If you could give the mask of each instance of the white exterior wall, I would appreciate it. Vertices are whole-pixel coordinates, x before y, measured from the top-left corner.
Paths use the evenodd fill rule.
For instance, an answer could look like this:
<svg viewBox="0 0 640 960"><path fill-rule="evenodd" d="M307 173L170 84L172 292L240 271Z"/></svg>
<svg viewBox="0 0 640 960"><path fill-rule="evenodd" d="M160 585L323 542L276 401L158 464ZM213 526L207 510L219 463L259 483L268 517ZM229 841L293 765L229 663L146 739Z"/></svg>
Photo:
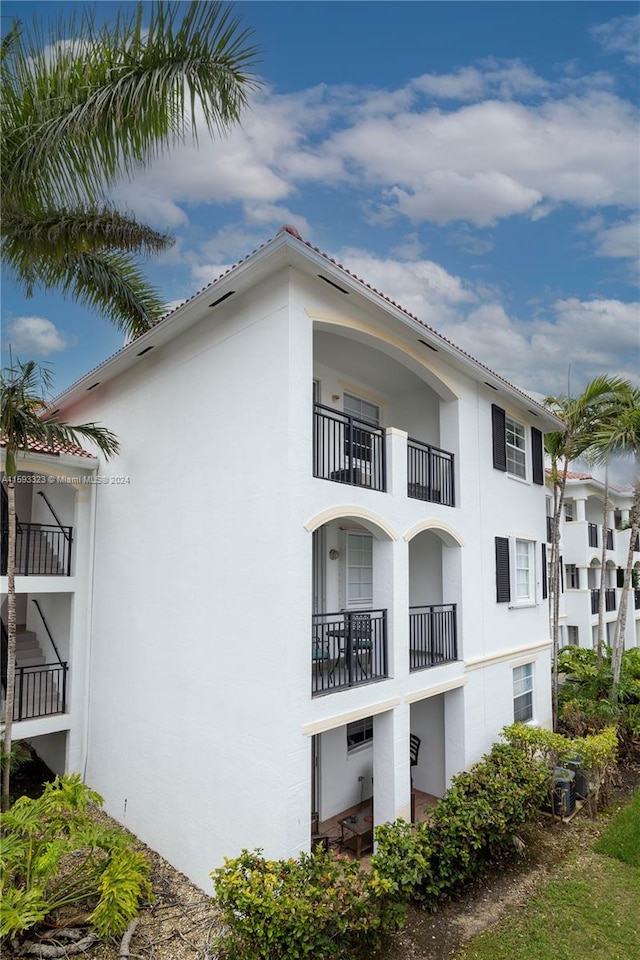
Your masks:
<svg viewBox="0 0 640 960"><path fill-rule="evenodd" d="M438 736L426 782L441 792L454 772L476 761L513 717L512 660L535 659L536 721L550 722L547 602L518 610L496 603L494 537L521 536L536 539L536 569L545 535L544 488L494 471L491 459L491 402L500 402L530 428L537 420L522 407L478 383L434 353L415 346L381 308L344 295L292 269L265 276L255 288L230 299L197 323L64 412L70 420L99 419L121 438L121 455L100 474L130 478L130 483L98 486L86 763L86 781L105 796L107 810L207 890L210 870L245 847L263 847L267 856L288 856L308 847L311 804L311 735L323 735L325 809L350 805L356 766L372 763L365 754L344 758L344 725L351 720L374 715L373 777L375 822L409 813L408 737L411 724L431 719ZM329 522L325 551L340 543L339 517L359 523L374 533L374 607L388 609L390 679L312 699L310 652L312 531ZM314 373L313 328L322 334L323 352L316 365L326 390L343 393L351 371L332 366L334 356L357 358L354 341L376 351L382 373L401 361L412 374L410 394L391 396L384 412L387 436L389 491L385 493L312 477L311 384ZM443 600L458 603L459 661L410 674L408 640L409 586L430 564L442 580ZM456 453L456 508L406 497L406 433ZM327 563L327 599L339 592L339 561ZM376 393L364 370L352 368L354 385ZM426 401L423 429L410 400L417 394Z"/></svg>

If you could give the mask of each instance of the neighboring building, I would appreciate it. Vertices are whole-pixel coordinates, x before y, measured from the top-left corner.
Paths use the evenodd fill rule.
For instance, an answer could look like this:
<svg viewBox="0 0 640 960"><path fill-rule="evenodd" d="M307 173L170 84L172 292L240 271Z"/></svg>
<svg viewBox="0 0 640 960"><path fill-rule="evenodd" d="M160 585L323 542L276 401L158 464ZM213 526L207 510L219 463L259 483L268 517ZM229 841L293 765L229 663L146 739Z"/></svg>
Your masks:
<svg viewBox="0 0 640 960"><path fill-rule="evenodd" d="M310 846L312 812L325 819L372 795L375 823L410 816L411 787L442 796L452 775L475 762L514 718L550 724L550 651L545 554L545 495L541 434L560 425L544 408L286 229L57 398L56 407L69 422L99 421L120 436L121 454L100 468L96 484L43 484L62 524L74 525L70 576L24 576L17 580L28 628L44 636L27 602L36 597L69 664L65 713L16 723L16 736L28 736L53 767L79 770L106 799L106 810L206 889L210 870L245 847L262 847L269 856L291 856ZM79 474L95 467L93 460L24 455L24 471ZM20 507L21 523L41 519L40 484L23 485L33 496ZM418 764L410 767L410 733L420 738Z"/></svg>
<svg viewBox="0 0 640 960"><path fill-rule="evenodd" d="M603 536L605 549L604 609L605 643L612 645L619 607L622 600L622 582L627 564L631 531L628 526L633 493L609 487L609 506L606 527L604 523L604 483L585 473L568 472L560 530L561 579L560 628L560 646L570 644L588 648L597 646L601 580ZM629 592L624 647L640 646L640 544L636 538L634 556L633 589ZM552 494L549 490L547 498L547 538L550 545L552 534Z"/></svg>

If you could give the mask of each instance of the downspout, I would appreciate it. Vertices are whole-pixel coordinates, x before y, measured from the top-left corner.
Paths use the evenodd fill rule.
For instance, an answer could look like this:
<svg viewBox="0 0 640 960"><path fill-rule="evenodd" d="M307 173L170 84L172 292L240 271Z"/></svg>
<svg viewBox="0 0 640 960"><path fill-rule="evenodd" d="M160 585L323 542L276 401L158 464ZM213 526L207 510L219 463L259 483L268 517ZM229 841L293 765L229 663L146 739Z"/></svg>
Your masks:
<svg viewBox="0 0 640 960"><path fill-rule="evenodd" d="M92 499L90 515L90 541L89 548L90 568L87 586L89 592L86 622L86 647L84 711L84 725L82 743L81 770L83 782L86 780L89 744L89 723L91 696L92 661L93 647L93 618L95 569L97 502L97 494L99 485L91 483ZM93 475L98 475L96 467Z"/></svg>

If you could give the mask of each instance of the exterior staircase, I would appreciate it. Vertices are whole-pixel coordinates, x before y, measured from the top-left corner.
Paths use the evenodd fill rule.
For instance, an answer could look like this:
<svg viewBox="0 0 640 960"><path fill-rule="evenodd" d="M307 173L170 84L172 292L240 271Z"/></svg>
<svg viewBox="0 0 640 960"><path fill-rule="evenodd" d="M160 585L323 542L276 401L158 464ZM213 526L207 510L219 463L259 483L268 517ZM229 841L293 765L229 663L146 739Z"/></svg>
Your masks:
<svg viewBox="0 0 640 960"><path fill-rule="evenodd" d="M16 571L19 575L23 575L27 572L32 575L62 576L65 572L56 552L50 542L50 535L37 524L21 524L17 534L16 547Z"/></svg>
<svg viewBox="0 0 640 960"><path fill-rule="evenodd" d="M25 624L18 624L16 628L16 701L14 711L14 720L26 719L52 715L63 712L64 706L64 698L59 688L64 679L63 668L52 664L47 665L45 657L35 632L27 629Z"/></svg>

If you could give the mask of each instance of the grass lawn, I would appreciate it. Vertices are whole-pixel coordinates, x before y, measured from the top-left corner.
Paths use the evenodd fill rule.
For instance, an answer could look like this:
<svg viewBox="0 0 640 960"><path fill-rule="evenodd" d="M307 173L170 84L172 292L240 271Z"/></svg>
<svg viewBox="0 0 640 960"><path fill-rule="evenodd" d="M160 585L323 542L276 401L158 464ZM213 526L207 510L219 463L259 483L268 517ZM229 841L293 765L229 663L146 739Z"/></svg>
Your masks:
<svg viewBox="0 0 640 960"><path fill-rule="evenodd" d="M594 846L595 852L616 858L625 863L640 869L640 791L637 791L631 800L620 812L601 836Z"/></svg>
<svg viewBox="0 0 640 960"><path fill-rule="evenodd" d="M640 793L637 793L610 825L594 848L578 853L555 869L548 880L541 883L532 897L514 909L495 927L472 940L459 955L459 960L586 960L640 960L640 863L638 859L640 831Z"/></svg>

